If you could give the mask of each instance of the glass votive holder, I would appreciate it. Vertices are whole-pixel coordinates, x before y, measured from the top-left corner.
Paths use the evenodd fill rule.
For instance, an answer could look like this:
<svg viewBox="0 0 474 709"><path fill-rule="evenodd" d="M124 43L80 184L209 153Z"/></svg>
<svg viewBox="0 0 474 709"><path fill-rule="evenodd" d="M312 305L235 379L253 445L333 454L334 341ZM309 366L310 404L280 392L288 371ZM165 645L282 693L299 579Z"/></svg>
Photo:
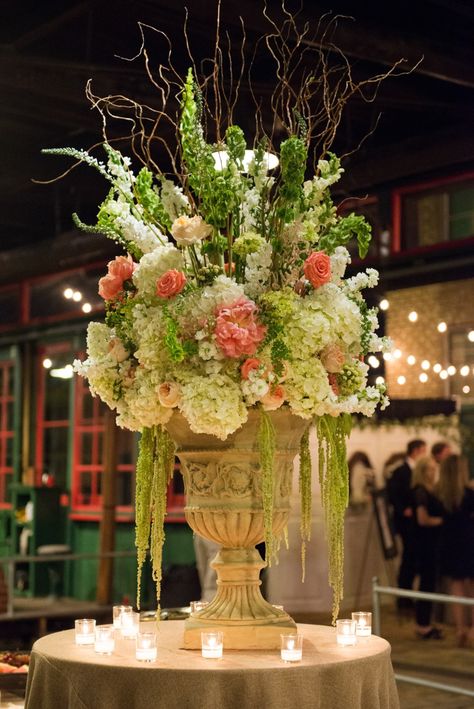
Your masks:
<svg viewBox="0 0 474 709"><path fill-rule="evenodd" d="M191 601L190 605L191 613L196 613L203 610L203 609L209 605L209 602L205 601Z"/></svg>
<svg viewBox="0 0 474 709"><path fill-rule="evenodd" d="M75 641L76 645L93 645L95 641L95 631L96 623L95 619L76 619L75 622Z"/></svg>
<svg viewBox="0 0 474 709"><path fill-rule="evenodd" d="M298 634L281 634L281 659L286 662L297 662L302 660L302 650L303 636Z"/></svg>
<svg viewBox="0 0 474 709"><path fill-rule="evenodd" d="M109 655L113 653L115 647L114 626L112 625L106 625L96 626L95 633L95 639L94 648L95 652L100 654Z"/></svg>
<svg viewBox="0 0 474 709"><path fill-rule="evenodd" d="M126 605L113 605L113 624L116 630L121 630L121 617L123 611L132 612L133 610L132 606Z"/></svg>
<svg viewBox="0 0 474 709"><path fill-rule="evenodd" d="M350 646L355 645L357 641L356 636L356 621L349 619L341 619L336 621L336 630L337 644L343 646Z"/></svg>
<svg viewBox="0 0 474 709"><path fill-rule="evenodd" d="M371 636L372 618L372 612L352 612L352 620L356 622L356 635L359 637L367 637Z"/></svg>
<svg viewBox="0 0 474 709"><path fill-rule="evenodd" d="M157 658L157 635L153 632L138 632L136 636L136 660L144 662L154 662Z"/></svg>
<svg viewBox="0 0 474 709"><path fill-rule="evenodd" d="M134 639L139 631L139 613L135 612L131 609L123 610L120 616L121 620L121 630L122 638L129 639Z"/></svg>
<svg viewBox="0 0 474 709"><path fill-rule="evenodd" d="M223 652L223 632L201 632L202 656L209 659L218 659L222 658Z"/></svg>

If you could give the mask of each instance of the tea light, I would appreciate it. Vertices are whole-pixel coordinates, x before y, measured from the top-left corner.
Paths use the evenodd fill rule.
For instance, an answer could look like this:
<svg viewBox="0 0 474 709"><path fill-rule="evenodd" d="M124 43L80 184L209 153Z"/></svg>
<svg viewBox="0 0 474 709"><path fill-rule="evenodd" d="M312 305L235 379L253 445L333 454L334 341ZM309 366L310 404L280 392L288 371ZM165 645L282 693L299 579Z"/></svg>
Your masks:
<svg viewBox="0 0 474 709"><path fill-rule="evenodd" d="M154 662L157 658L157 637L156 633L150 632L138 632L136 636L136 658L138 661L149 662Z"/></svg>
<svg viewBox="0 0 474 709"><path fill-rule="evenodd" d="M352 620L356 622L356 635L360 637L367 637L371 636L371 624L372 616L371 612L352 612Z"/></svg>
<svg viewBox="0 0 474 709"><path fill-rule="evenodd" d="M116 630L121 630L121 616L124 611L129 613L133 611L132 606L126 605L113 605L113 624Z"/></svg>
<svg viewBox="0 0 474 709"><path fill-rule="evenodd" d="M220 659L223 654L223 632L201 632L202 652L202 657L210 659Z"/></svg>
<svg viewBox="0 0 474 709"><path fill-rule="evenodd" d="M303 636L298 634L286 634L281 636L281 659L287 662L294 662L301 661L302 657L302 646Z"/></svg>
<svg viewBox="0 0 474 709"><path fill-rule="evenodd" d="M356 638L356 620L342 619L336 621L337 644L343 646L348 646L355 645L357 641Z"/></svg>
<svg viewBox="0 0 474 709"><path fill-rule="evenodd" d="M76 619L75 622L75 641L76 645L93 645L95 641L95 631L96 623L95 619Z"/></svg>
<svg viewBox="0 0 474 709"><path fill-rule="evenodd" d="M131 608L130 610L123 610L120 616L121 620L121 633L123 638L130 639L134 639L139 631L139 613L134 612Z"/></svg>
<svg viewBox="0 0 474 709"><path fill-rule="evenodd" d="M202 610L209 605L209 603L205 601L193 601L190 603L191 613L196 613Z"/></svg>
<svg viewBox="0 0 474 709"><path fill-rule="evenodd" d="M94 649L96 653L109 655L113 653L115 647L114 630L114 625L103 625L101 626L96 626L95 633L95 640Z"/></svg>

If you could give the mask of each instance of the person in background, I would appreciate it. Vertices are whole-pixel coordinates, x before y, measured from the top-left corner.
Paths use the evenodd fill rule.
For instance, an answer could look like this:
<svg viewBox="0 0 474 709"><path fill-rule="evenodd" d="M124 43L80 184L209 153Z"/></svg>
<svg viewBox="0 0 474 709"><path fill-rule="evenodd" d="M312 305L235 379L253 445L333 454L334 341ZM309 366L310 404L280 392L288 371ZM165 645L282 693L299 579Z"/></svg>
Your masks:
<svg viewBox="0 0 474 709"><path fill-rule="evenodd" d="M439 474L439 467L442 461L452 454L453 452L448 442L443 441L439 441L432 445L431 450L431 454L433 458L436 462L438 466L438 473L436 479L438 482Z"/></svg>
<svg viewBox="0 0 474 709"><path fill-rule="evenodd" d="M367 455L361 451L356 451L351 456L348 461L350 494L350 504L355 506L367 504L371 499L370 492L375 486L375 476L373 468Z"/></svg>
<svg viewBox="0 0 474 709"><path fill-rule="evenodd" d="M430 456L417 459L412 478L413 502L414 536L417 568L420 577L419 590L425 592L434 592L436 584L440 530L443 520L443 505L434 493L437 473L437 465L433 458ZM442 639L442 634L440 630L431 624L432 601L417 601L415 605L415 613L418 636L423 639Z"/></svg>
<svg viewBox="0 0 474 709"><path fill-rule="evenodd" d="M437 487L437 494L444 507L444 522L441 532L440 555L441 573L450 578L450 593L457 596L474 597L474 491L468 485L468 470L467 461L459 455L451 454L441 462L439 479ZM474 640L474 606L467 608L459 604L453 604L453 614L456 631L457 646L463 647ZM469 610L470 624L465 622Z"/></svg>
<svg viewBox="0 0 474 709"><path fill-rule="evenodd" d="M416 552L414 544L414 528L411 486L412 472L418 460L426 455L426 444L424 440L414 439L408 443L405 461L393 470L391 477L387 481L387 489L388 499L393 508L393 514L395 531L400 535L403 545L401 560L398 576L398 587L404 589L412 589L417 570L416 565ZM410 599L399 598L396 603L399 609L411 607Z"/></svg>
<svg viewBox="0 0 474 709"><path fill-rule="evenodd" d="M400 466L405 459L406 455L407 454L403 451L397 452L391 454L384 464L383 469L383 477L386 486L386 481L390 478L394 470Z"/></svg>

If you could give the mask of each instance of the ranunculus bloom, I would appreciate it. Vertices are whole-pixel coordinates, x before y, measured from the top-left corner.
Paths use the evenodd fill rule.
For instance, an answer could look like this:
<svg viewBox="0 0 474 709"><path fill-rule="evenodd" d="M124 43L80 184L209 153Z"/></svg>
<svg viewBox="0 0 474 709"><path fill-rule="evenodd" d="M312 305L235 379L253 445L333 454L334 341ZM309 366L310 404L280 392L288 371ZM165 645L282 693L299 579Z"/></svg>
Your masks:
<svg viewBox="0 0 474 709"><path fill-rule="evenodd" d="M159 297L168 299L177 295L182 291L186 282L186 275L181 271L172 269L164 273L157 281L156 293Z"/></svg>
<svg viewBox="0 0 474 709"><path fill-rule="evenodd" d="M173 408L177 406L181 398L181 394L179 385L174 382L163 382L158 388L158 398L161 405L166 408Z"/></svg>
<svg viewBox="0 0 474 709"><path fill-rule="evenodd" d="M305 260L303 268L305 276L316 289L329 281L331 277L331 264L330 257L322 251L314 252Z"/></svg>
<svg viewBox="0 0 474 709"><path fill-rule="evenodd" d="M242 363L241 368L241 378L247 380L251 371L256 370L260 368L262 364L261 360L257 358L248 358Z"/></svg>
<svg viewBox="0 0 474 709"><path fill-rule="evenodd" d="M176 219L171 226L171 232L178 246L183 247L197 243L211 234L213 228L209 225L199 216L190 217L186 215L183 215Z"/></svg>
<svg viewBox="0 0 474 709"><path fill-rule="evenodd" d="M253 355L264 338L266 333L266 327L256 320L257 307L255 303L245 298L241 298L229 306L222 306L216 310L216 321L215 334L217 343L226 356L235 358L245 355Z"/></svg>
<svg viewBox="0 0 474 709"><path fill-rule="evenodd" d="M137 264L134 263L130 255L126 256L116 256L115 260L108 263L108 272L106 276L102 277L99 281L99 295L106 300L114 300L123 289L123 285L124 281L129 280L132 276Z"/></svg>
<svg viewBox="0 0 474 709"><path fill-rule="evenodd" d="M265 411L270 411L278 409L283 403L285 399L285 395L284 388L280 385L278 385L272 389L261 399L261 403Z"/></svg>
<svg viewBox="0 0 474 709"><path fill-rule="evenodd" d="M341 371L345 361L345 355L341 348L336 344L330 344L323 349L320 355L321 362L327 371L331 373L337 373Z"/></svg>
<svg viewBox="0 0 474 709"><path fill-rule="evenodd" d="M110 341L108 347L108 351L110 356L118 363L125 361L128 357L129 353L124 346L121 340L117 337L113 337Z"/></svg>

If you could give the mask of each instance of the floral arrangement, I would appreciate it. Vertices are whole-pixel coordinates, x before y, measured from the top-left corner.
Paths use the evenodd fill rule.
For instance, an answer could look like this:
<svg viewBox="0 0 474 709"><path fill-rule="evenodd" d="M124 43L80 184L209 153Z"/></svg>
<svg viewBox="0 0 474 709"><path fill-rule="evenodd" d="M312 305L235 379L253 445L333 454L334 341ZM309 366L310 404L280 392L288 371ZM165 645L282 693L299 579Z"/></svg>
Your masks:
<svg viewBox="0 0 474 709"><path fill-rule="evenodd" d="M166 489L175 453L165 426L176 409L182 413L193 431L225 438L244 424L252 407L261 410L260 445L264 478L265 534L269 561L275 546L271 530L273 430L269 413L285 405L294 414L317 425L321 487L330 544L330 580L335 592L335 613L342 593L343 516L348 496L345 438L350 430L351 413L373 414L376 407L387 405L384 385L368 386L366 354L386 349L387 343L377 336L377 312L366 305L361 291L376 286L378 275L373 268L345 279L350 257L346 245L355 238L361 258L367 254L371 229L360 215L339 216L329 191L343 173L339 158L328 150L316 163L314 174L307 177L310 140L307 121L298 113L295 128L278 148L279 167L270 169L276 158L265 136L249 152L243 130L230 122L218 143L207 142L203 125L203 95L192 69L180 88L180 113L177 127L181 163L173 177L145 165L135 172L130 159L104 141L105 163L85 151L66 149L44 151L71 156L96 168L110 184L110 191L99 208L97 224L89 229L112 237L127 252L111 261L98 286L106 307L106 321L89 323L86 360L75 362L75 371L88 379L91 391L117 412L118 425L142 433L137 472L137 541L139 570L150 548L155 580L160 581ZM302 438L301 469L303 556L311 521L311 466L307 432Z"/></svg>

